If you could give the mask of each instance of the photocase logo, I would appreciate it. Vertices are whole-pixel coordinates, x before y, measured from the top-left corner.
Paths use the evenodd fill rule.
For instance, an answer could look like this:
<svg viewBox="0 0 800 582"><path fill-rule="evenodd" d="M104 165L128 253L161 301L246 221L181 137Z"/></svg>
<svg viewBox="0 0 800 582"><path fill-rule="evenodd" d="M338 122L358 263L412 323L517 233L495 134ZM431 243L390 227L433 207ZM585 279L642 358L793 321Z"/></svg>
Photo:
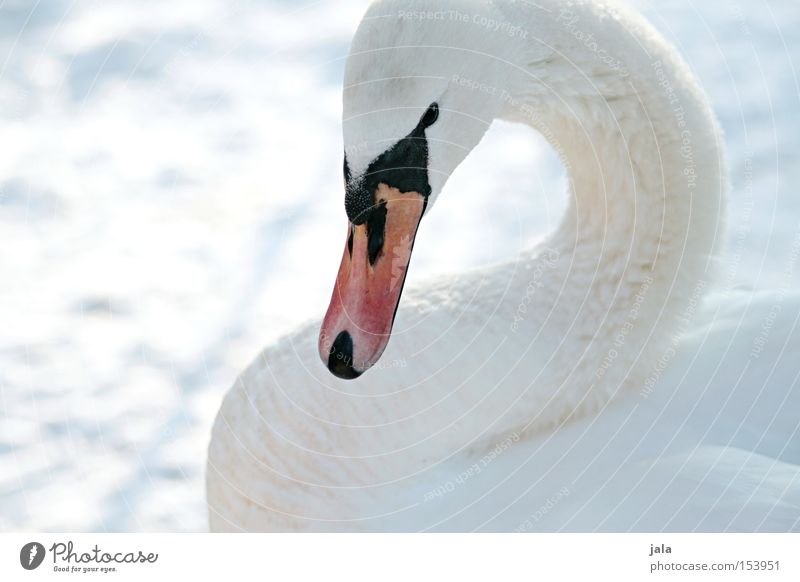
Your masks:
<svg viewBox="0 0 800 582"><path fill-rule="evenodd" d="M23 568L27 570L33 570L40 566L45 557L45 549L43 545L37 542L30 542L23 546L20 552L20 562Z"/></svg>

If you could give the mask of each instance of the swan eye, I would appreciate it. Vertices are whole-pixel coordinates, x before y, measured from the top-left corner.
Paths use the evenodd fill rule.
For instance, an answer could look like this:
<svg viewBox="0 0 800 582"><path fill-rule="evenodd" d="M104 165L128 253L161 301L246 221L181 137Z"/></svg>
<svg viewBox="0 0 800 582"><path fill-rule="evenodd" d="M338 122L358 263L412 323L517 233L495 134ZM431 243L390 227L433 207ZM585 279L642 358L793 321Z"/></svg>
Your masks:
<svg viewBox="0 0 800 582"><path fill-rule="evenodd" d="M351 221L350 226L350 230L347 245L350 258L352 259L353 250L354 230L354 225Z"/></svg>
<svg viewBox="0 0 800 582"><path fill-rule="evenodd" d="M434 102L429 107L423 116L421 122L424 128L427 128L431 126L437 121L439 114L439 108L438 103Z"/></svg>
<svg viewBox="0 0 800 582"><path fill-rule="evenodd" d="M349 183L351 179L351 175L346 155L344 157L343 168L343 172L346 184L347 183Z"/></svg>

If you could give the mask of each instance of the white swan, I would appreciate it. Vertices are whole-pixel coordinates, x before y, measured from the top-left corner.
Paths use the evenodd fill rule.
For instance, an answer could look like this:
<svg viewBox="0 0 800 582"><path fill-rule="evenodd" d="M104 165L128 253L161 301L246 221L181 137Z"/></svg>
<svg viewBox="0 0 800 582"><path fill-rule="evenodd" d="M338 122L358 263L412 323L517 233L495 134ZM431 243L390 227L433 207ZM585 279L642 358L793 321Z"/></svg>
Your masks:
<svg viewBox="0 0 800 582"><path fill-rule="evenodd" d="M665 364L682 360L676 334L686 332L712 279L726 191L726 170L719 130L701 89L674 49L641 17L600 2L437 0L386 0L372 3L355 36L347 63L344 96L346 208L350 220L341 268L325 323L313 322L263 351L227 394L212 432L207 477L210 522L213 530L324 531L328 530L791 529L799 516L798 472L793 464L736 449L734 437L702 428L709 418L695 415L700 397ZM420 216L431 210L450 173L478 143L494 118L526 123L542 133L562 157L570 176L569 208L559 229L541 245L495 267L444 277L400 295Z"/></svg>

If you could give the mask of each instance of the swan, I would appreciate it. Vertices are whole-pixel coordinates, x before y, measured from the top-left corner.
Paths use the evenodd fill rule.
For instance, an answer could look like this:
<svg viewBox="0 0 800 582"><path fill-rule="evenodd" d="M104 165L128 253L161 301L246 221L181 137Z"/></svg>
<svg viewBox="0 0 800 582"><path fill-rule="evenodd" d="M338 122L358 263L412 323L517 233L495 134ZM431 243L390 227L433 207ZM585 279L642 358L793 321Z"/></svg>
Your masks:
<svg viewBox="0 0 800 582"><path fill-rule="evenodd" d="M725 387L698 387L681 379L706 341L721 345L729 331L700 325L720 317L703 299L714 288L724 224L727 173L721 132L702 89L679 55L641 15L603 1L382 0L371 3L355 34L346 63L343 97L344 168L346 228L343 256L327 313L266 348L235 382L220 406L208 451L207 488L210 528L216 531L528 531L793 529L800 520L797 459L738 446L736 426L711 422L705 392L726 396ZM496 119L526 124L544 136L562 160L569 176L568 207L559 227L541 243L491 267L441 277L403 290L416 235L452 174ZM774 410L772 420L790 426L785 412ZM787 392L786 407L799 399Z"/></svg>

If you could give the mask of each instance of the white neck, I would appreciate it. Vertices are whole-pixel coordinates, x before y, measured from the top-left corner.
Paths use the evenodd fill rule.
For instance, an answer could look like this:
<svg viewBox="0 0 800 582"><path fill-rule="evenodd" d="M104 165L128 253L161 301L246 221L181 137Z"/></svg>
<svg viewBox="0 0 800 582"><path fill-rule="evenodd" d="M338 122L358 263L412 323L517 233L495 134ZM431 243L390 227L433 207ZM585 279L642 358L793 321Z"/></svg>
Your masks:
<svg viewBox="0 0 800 582"><path fill-rule="evenodd" d="M408 363L429 375L434 369L446 389L426 388L420 398L431 403L465 380L458 392L463 409L481 400L485 417L504 414L493 434L540 429L595 410L619 392L635 390L645 398L657 371L714 275L715 244L719 241L726 182L720 132L702 91L675 51L639 16L588 3L573 5L567 12L557 0L545 0L536 11L519 3L495 2L495 20L521 23L529 32L523 43L504 45L496 72L485 72L487 83L497 83L500 106L495 117L529 124L551 143L567 167L570 183L568 208L560 227L542 245L522 254L518 260L441 282L440 295L428 288L407 294L408 308L399 324L407 329L388 356L400 360L418 352ZM487 391L498 384L495 408L488 407ZM430 350L419 350L426 329L430 330ZM422 404L412 399L408 404L413 411ZM426 351L437 355L426 362ZM466 370L477 374L466 381ZM439 317L439 325L425 325Z"/></svg>
<svg viewBox="0 0 800 582"><path fill-rule="evenodd" d="M589 3L575 4L571 20L554 0L540 0L534 9L527 3L493 2L495 17L522 24L529 38L503 49L517 74L502 73L495 80L505 92L497 117L528 123L545 136L564 159L571 182L569 207L561 226L543 245L506 264L441 279L403 294L392 340L381 361L360 380L348 384L334 379L316 362L316 324L263 355L226 399L227 416L260 430L235 432L254 457L241 458L243 464L274 467L294 480L289 496L285 477L269 469L260 472L265 497L283 499L282 511L327 515L330 502L362 508L370 493L377 498L406 490L416 473L512 435L513 439L597 410L618 393L641 398L658 383L654 370L669 352L683 319L691 315L709 277L709 261L719 234L725 180L719 133L702 92L674 51L639 17L625 13L615 21L604 8ZM310 383L306 374L276 376L284 351L300 358L318 380ZM628 74L610 68L580 35L591 33L606 57L621 59ZM329 490L302 483L325 483Z"/></svg>

